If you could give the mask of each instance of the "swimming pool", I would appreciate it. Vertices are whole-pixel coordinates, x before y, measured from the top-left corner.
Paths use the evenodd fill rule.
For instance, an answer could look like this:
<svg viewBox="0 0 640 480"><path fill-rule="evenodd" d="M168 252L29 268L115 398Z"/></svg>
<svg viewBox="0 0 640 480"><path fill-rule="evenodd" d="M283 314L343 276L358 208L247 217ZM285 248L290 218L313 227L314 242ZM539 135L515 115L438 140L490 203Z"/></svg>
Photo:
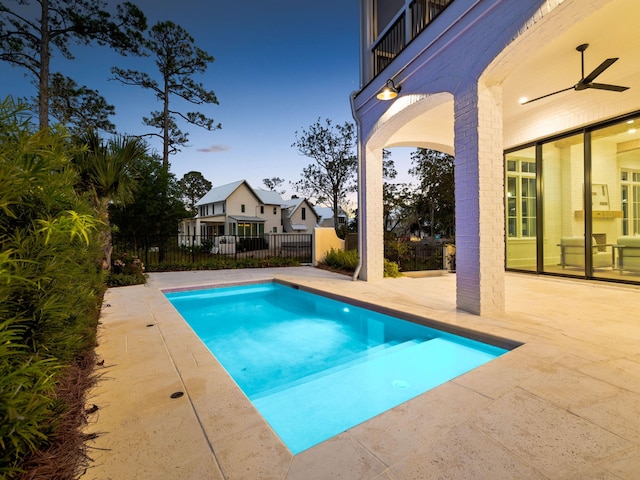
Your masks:
<svg viewBox="0 0 640 480"><path fill-rule="evenodd" d="M167 293L165 295L226 370L294 455L303 451L455 377L506 353L505 349L445 332L281 284L269 283Z"/></svg>

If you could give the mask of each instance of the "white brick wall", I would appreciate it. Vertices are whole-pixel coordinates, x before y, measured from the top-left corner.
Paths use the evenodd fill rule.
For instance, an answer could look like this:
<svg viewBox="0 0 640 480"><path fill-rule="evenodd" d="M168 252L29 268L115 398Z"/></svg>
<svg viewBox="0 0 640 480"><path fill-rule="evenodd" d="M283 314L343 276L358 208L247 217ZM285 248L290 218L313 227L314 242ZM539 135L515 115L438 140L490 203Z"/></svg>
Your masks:
<svg viewBox="0 0 640 480"><path fill-rule="evenodd" d="M455 105L456 195L457 307L478 314L488 314L502 311L504 307L504 201L501 110L501 87L482 88L478 91L477 86L469 85L469 90L456 96Z"/></svg>
<svg viewBox="0 0 640 480"><path fill-rule="evenodd" d="M363 261L360 278L369 281L375 281L383 279L384 255L384 238L382 192L383 183L382 174L382 149L366 149L365 154L364 170L360 172L361 178L361 197L367 207L359 210L363 252L361 254Z"/></svg>

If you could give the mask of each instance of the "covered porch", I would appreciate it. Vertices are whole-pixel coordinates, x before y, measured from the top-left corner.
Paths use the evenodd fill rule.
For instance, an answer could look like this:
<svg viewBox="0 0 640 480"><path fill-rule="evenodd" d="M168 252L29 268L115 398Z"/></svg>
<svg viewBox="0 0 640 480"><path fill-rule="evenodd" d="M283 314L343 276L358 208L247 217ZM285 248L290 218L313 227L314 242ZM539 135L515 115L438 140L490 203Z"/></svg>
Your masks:
<svg viewBox="0 0 640 480"><path fill-rule="evenodd" d="M640 280L633 258L624 266L624 255L640 253L622 237L638 234L624 226L636 217L624 211L636 182L624 180L640 171L640 160L630 159L639 149L640 133L631 125L640 110L640 52L634 47L637 29L634 19L640 14L640 4L631 0L569 0L524 2L513 5L503 2L463 2L452 2L353 98L354 116L361 126L361 222L363 261L361 278L373 282L382 278L382 223L377 218L382 202L382 149L396 147L432 148L456 156L456 187L457 307L478 314L505 310L505 268L552 274L630 282ZM629 87L624 92L593 88L573 88L582 77L595 70L608 58L620 59L602 71L596 82ZM562 237L584 237L583 264L563 265L561 259ZM388 103L375 97L390 78L401 90L398 97ZM592 201L592 193L606 185L607 199ZM607 265L591 256L592 249L609 256ZM577 51L578 46L589 43L588 50ZM605 233L607 243L597 241ZM543 96L531 104L525 101ZM586 62L581 66L581 52Z"/></svg>

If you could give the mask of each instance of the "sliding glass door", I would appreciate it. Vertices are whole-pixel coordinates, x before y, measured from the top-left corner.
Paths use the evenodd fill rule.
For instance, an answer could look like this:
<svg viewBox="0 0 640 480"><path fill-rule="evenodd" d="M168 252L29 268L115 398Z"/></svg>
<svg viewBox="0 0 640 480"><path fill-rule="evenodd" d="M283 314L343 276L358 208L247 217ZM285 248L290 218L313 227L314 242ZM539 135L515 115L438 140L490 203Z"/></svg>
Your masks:
<svg viewBox="0 0 640 480"><path fill-rule="evenodd" d="M639 120L629 119L604 128L595 130L591 134L591 192L591 217L590 226L595 245L592 252L593 274L594 278L605 278L636 281L640 280L640 142L636 127Z"/></svg>
<svg viewBox="0 0 640 480"><path fill-rule="evenodd" d="M544 141L505 153L505 203L506 267L510 269L622 281L640 282L640 128L640 115L636 118L629 116L623 120L585 129L577 133Z"/></svg>
<svg viewBox="0 0 640 480"><path fill-rule="evenodd" d="M583 135L579 134L542 144L543 223L543 234L541 240L543 244L543 272L585 276L584 199L584 148Z"/></svg>

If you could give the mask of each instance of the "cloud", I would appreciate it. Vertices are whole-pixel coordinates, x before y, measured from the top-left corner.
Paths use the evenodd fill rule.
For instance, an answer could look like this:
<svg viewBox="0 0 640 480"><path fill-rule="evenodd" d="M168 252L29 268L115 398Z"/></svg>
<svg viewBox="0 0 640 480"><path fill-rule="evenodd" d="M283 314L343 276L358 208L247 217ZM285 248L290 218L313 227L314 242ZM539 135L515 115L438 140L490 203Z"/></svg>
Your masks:
<svg viewBox="0 0 640 480"><path fill-rule="evenodd" d="M230 150L230 147L226 145L212 145L212 146L205 148L197 149L198 153L199 152L209 153L222 152Z"/></svg>

